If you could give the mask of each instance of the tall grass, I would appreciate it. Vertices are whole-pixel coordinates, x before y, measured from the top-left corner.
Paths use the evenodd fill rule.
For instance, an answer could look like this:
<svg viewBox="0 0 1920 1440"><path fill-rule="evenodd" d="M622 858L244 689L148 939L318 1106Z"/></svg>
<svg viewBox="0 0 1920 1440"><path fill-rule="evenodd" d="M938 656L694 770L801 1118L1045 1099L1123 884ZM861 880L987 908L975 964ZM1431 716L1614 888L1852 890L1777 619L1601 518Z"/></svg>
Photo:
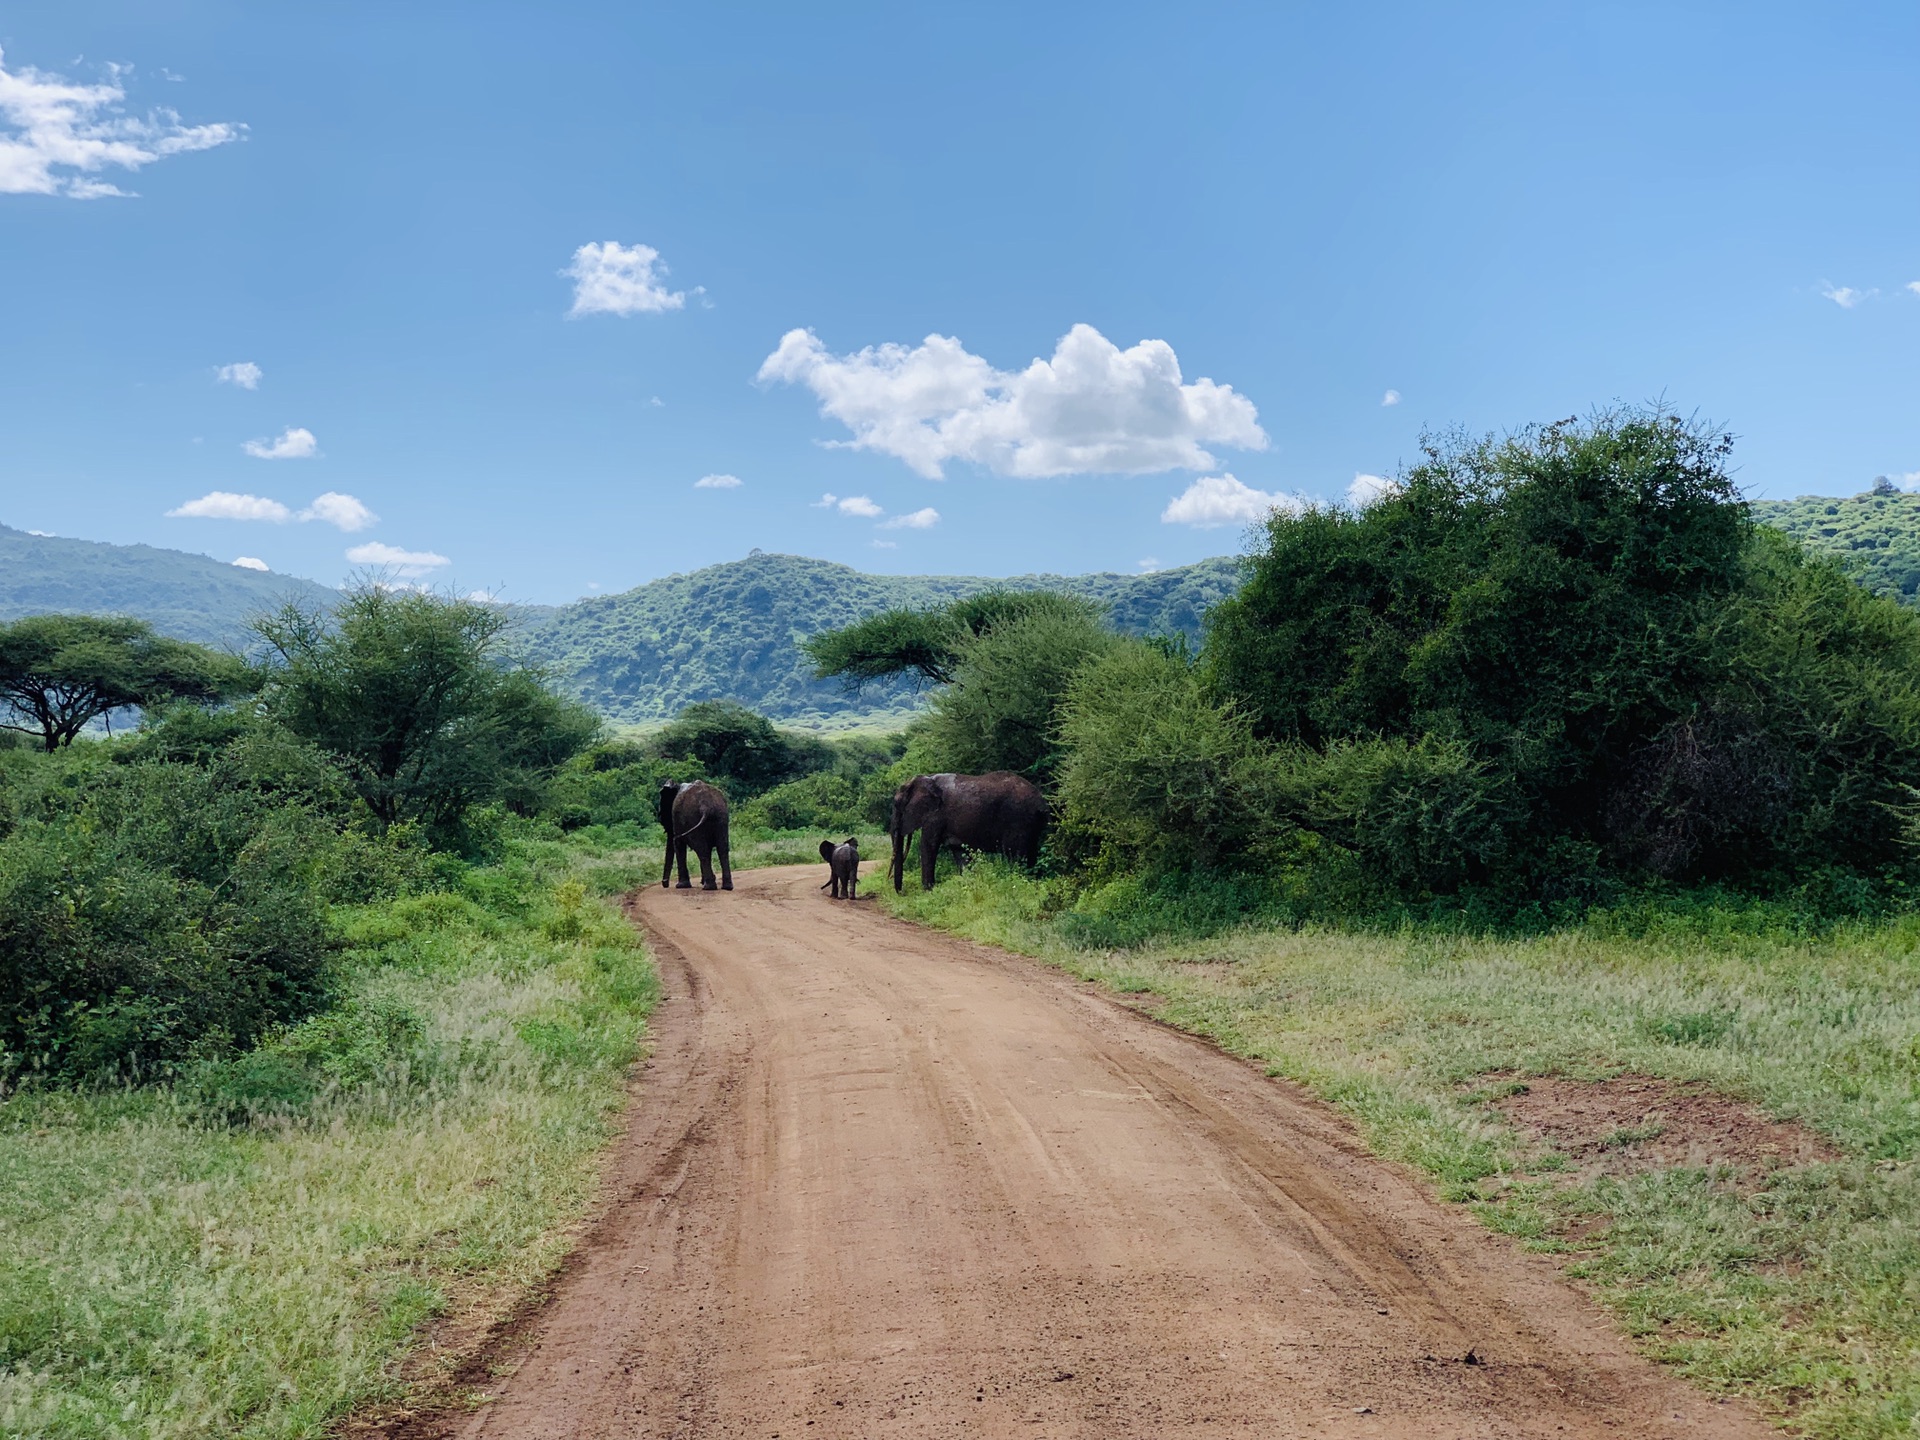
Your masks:
<svg viewBox="0 0 1920 1440"><path fill-rule="evenodd" d="M500 864L472 871L450 890L337 912L334 923L347 945L342 1003L239 1059L205 1067L175 1087L91 1093L24 1091L0 1101L0 1435L75 1437L310 1436L353 1407L402 1393L399 1360L424 1319L451 1313L480 1318L505 1310L553 1267L588 1199L658 983L635 934L602 898L645 876L647 857L521 841Z"/></svg>
<svg viewBox="0 0 1920 1440"><path fill-rule="evenodd" d="M1376 1152L1424 1170L1441 1194L1526 1243L1557 1251L1651 1352L1707 1387L1753 1396L1800 1433L1825 1437L1910 1436L1920 1416L1920 1056L1920 918L1839 926L1809 937L1772 914L1704 906L1597 916L1590 924L1532 938L1475 937L1414 926L1376 932L1250 924L1222 928L1202 899L1158 910L1134 894L1084 897L1075 910L1052 912L1044 884L985 863L927 893L881 894L897 914L1029 954L1120 991L1163 996L1157 1014L1316 1092L1347 1113ZM1675 1168L1626 1177L1568 1178L1565 1160L1528 1143L1489 1108L1494 1073L1606 1077L1624 1070L1706 1084L1829 1137L1844 1159L1779 1171L1754 1186L1723 1169ZM1126 947L1086 944L1118 915L1144 940Z"/></svg>

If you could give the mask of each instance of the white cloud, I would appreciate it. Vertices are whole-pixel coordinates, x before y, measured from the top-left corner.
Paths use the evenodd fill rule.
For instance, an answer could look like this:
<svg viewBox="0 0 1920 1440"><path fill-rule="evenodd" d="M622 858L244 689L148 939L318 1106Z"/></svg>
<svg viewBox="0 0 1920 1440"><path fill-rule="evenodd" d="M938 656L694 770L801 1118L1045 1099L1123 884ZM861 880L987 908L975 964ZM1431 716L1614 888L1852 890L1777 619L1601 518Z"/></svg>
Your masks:
<svg viewBox="0 0 1920 1440"><path fill-rule="evenodd" d="M1123 352L1092 327L1080 323L1058 342L1052 360L1034 359L1022 372L999 372L952 337L930 335L915 349L891 343L836 357L809 330L790 330L758 371L758 380L803 384L819 399L822 414L847 426L855 438L833 444L893 455L927 478L941 478L947 460L966 460L1010 476L1035 477L1097 473L1141 473L1212 466L1208 443L1262 450L1268 442L1250 400L1206 378L1184 384L1175 351L1162 340L1145 340Z"/></svg>
<svg viewBox="0 0 1920 1440"><path fill-rule="evenodd" d="M1380 403L1384 407L1396 406L1401 403L1401 394L1395 389L1390 388L1385 393Z"/></svg>
<svg viewBox="0 0 1920 1440"><path fill-rule="evenodd" d="M1904 288L1917 295L1920 295L1920 280L1916 280L1907 283Z"/></svg>
<svg viewBox="0 0 1920 1440"><path fill-rule="evenodd" d="M1231 474L1196 478L1183 493L1171 500L1161 516L1162 523L1180 523L1202 528L1214 528L1229 524L1245 524L1263 520L1276 509L1295 514L1306 508L1306 501L1295 495L1265 492L1246 485Z"/></svg>
<svg viewBox="0 0 1920 1440"><path fill-rule="evenodd" d="M876 518L884 513L883 508L864 495L839 498L835 506L840 513L861 518Z"/></svg>
<svg viewBox="0 0 1920 1440"><path fill-rule="evenodd" d="M739 478L730 474L709 474L694 482L694 488L717 489L731 489L741 487L744 482Z"/></svg>
<svg viewBox="0 0 1920 1440"><path fill-rule="evenodd" d="M601 313L625 316L681 309L685 303L685 293L667 291L662 279L668 268L659 262L659 252L646 244L625 247L614 241L584 244L577 249L569 266L561 274L576 281L570 317Z"/></svg>
<svg viewBox="0 0 1920 1440"><path fill-rule="evenodd" d="M898 549L897 542L876 538L870 542L873 548L886 549Z"/></svg>
<svg viewBox="0 0 1920 1440"><path fill-rule="evenodd" d="M252 361L217 366L215 373L216 383L228 383L247 390L256 390L263 376L262 368Z"/></svg>
<svg viewBox="0 0 1920 1440"><path fill-rule="evenodd" d="M431 551L412 551L380 542L367 542L348 549L344 557L352 564L379 568L390 571L401 579L415 579L450 563L449 558Z"/></svg>
<svg viewBox="0 0 1920 1440"><path fill-rule="evenodd" d="M939 512L931 507L926 507L911 513L896 516L881 523L880 529L928 529L937 524L941 518Z"/></svg>
<svg viewBox="0 0 1920 1440"><path fill-rule="evenodd" d="M211 148L241 138L246 127L232 124L184 125L176 112L162 106L143 118L123 113L125 67L109 66L106 82L87 86L27 66L9 73L0 52L0 193L59 195L84 199L128 195L113 184L91 177L108 168L133 171L167 156Z"/></svg>
<svg viewBox="0 0 1920 1440"><path fill-rule="evenodd" d="M265 561L255 557L247 556L240 556L230 563L235 567L261 572L270 572L270 567Z"/></svg>
<svg viewBox="0 0 1920 1440"><path fill-rule="evenodd" d="M288 507L278 501L253 495L215 490L165 513L168 518L198 518L282 523L293 517Z"/></svg>
<svg viewBox="0 0 1920 1440"><path fill-rule="evenodd" d="M1137 568L1141 571L1147 573L1158 571L1161 567L1160 561L1155 557L1145 557L1137 562Z"/></svg>
<svg viewBox="0 0 1920 1440"><path fill-rule="evenodd" d="M1399 487L1393 480L1381 476L1357 472L1346 492L1346 501L1349 506L1357 510L1365 509L1397 491Z"/></svg>
<svg viewBox="0 0 1920 1440"><path fill-rule="evenodd" d="M49 532L41 530L30 529L26 532L30 535L45 538L57 538L56 532Z"/></svg>
<svg viewBox="0 0 1920 1440"><path fill-rule="evenodd" d="M1845 286L1835 286L1823 280L1819 289L1822 296L1831 300L1842 308L1851 309L1877 294L1876 290L1863 290Z"/></svg>
<svg viewBox="0 0 1920 1440"><path fill-rule="evenodd" d="M278 437L271 441L256 439L245 442L242 448L248 454L257 458L274 460L302 458L311 458L318 453L316 438L311 431L300 427L289 427Z"/></svg>
<svg viewBox="0 0 1920 1440"><path fill-rule="evenodd" d="M378 516L356 497L346 494L329 491L318 496L296 516L301 522L322 521L346 532L358 532L378 522Z"/></svg>

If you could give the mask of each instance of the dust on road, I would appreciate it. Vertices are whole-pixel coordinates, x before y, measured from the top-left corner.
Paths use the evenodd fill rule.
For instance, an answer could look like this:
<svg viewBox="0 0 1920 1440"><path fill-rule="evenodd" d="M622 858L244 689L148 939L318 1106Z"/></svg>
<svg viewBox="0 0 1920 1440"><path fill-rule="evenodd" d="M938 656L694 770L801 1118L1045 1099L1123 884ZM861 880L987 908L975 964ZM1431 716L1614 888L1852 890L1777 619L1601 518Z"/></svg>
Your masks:
<svg viewBox="0 0 1920 1440"><path fill-rule="evenodd" d="M546 1308L495 1361L518 1365L477 1412L433 1427L472 1437L1187 1437L1735 1437L1769 1433L1742 1408L1710 1401L1640 1359L1542 1257L1522 1255L1363 1150L1336 1116L1298 1091L1033 963L892 921L867 905L829 902L817 866L745 872L733 893L642 890L631 906L655 944L669 998L656 1015L657 1047L615 1163L613 1199Z"/></svg>

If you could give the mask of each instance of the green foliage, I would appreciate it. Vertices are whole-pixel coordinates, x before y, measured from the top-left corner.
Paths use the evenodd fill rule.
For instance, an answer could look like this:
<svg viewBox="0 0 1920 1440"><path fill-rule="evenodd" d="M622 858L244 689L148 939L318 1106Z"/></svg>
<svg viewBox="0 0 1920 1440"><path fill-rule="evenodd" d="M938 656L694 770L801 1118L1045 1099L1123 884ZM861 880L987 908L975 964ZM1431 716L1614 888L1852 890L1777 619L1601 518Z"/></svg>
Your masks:
<svg viewBox="0 0 1920 1440"><path fill-rule="evenodd" d="M1531 430L1506 440L1432 447L1395 493L1364 512L1317 511L1273 518L1244 590L1215 611L1205 659L1210 686L1277 746L1277 811L1353 857L1366 877L1407 898L1492 886L1516 902L1597 900L1618 880L1650 876L1766 884L1838 865L1868 876L1908 864L1897 808L1920 773L1920 622L1770 532L1754 532L1725 472L1726 440L1658 413L1623 412Z"/></svg>
<svg viewBox="0 0 1920 1440"><path fill-rule="evenodd" d="M1002 580L967 577L865 575L844 566L799 557L755 554L745 559L655 581L623 594L587 599L566 607L529 639L530 656L547 667L559 687L618 723L641 724L663 722L694 702L728 698L779 721L837 725L860 720L899 725L921 708L916 682L880 679L855 696L837 682L817 679L802 645L811 637L887 611L926 611L987 590L1057 590L1081 595L1108 607L1113 623L1124 633L1200 633L1202 614L1237 584L1239 561L1220 559L1149 575L1025 576Z"/></svg>
<svg viewBox="0 0 1920 1440"><path fill-rule="evenodd" d="M1270 828L1262 751L1243 714L1208 699L1192 666L1163 647L1127 640L1091 660L1072 677L1061 710L1059 733L1066 755L1060 770L1057 800L1065 826L1087 832L1114 857L1159 869L1209 867L1240 857Z"/></svg>
<svg viewBox="0 0 1920 1440"><path fill-rule="evenodd" d="M320 1008L328 996L326 908L330 901L384 893L418 879L403 849L343 831L347 789L324 759L285 735L258 733L239 738L196 764L142 758L131 749L117 764L91 752L42 761L36 787L22 786L19 822L0 844L0 1084L25 1075L54 1080L135 1079L168 1074L193 1058L247 1049L275 1026Z"/></svg>
<svg viewBox="0 0 1920 1440"><path fill-rule="evenodd" d="M46 751L68 744L94 720L117 709L154 706L180 700L215 701L238 693L247 681L241 662L200 646L160 636L145 622L114 616L37 615L0 626L0 726L39 736Z"/></svg>
<svg viewBox="0 0 1920 1440"><path fill-rule="evenodd" d="M967 773L1010 770L1043 783L1050 782L1062 756L1055 718L1078 668L1123 643L1102 623L1098 605L1074 596L1051 596L1042 602L1037 596L1024 613L992 625L965 645L957 661L955 683L937 694L921 737L925 752L938 760L937 768Z"/></svg>
<svg viewBox="0 0 1920 1440"><path fill-rule="evenodd" d="M1809 495L1789 501L1756 501L1750 505L1756 520L1783 531L1815 553L1833 556L1847 574L1873 593L1911 605L1920 604L1920 494L1902 492L1888 484L1848 497Z"/></svg>
<svg viewBox="0 0 1920 1440"><path fill-rule="evenodd" d="M288 605L257 623L271 656L262 697L270 713L289 729L342 759L364 803L381 826L415 822L444 837L452 834L474 806L501 801L524 813L536 809L556 768L593 739L600 722L582 707L547 691L537 674L511 666L503 649L509 619L490 605L367 584L345 593L330 615Z"/></svg>
<svg viewBox="0 0 1920 1440"><path fill-rule="evenodd" d="M829 755L826 745L815 737L777 730L767 718L731 701L706 701L690 705L652 738L650 749L663 760L695 760L706 778L718 783L733 802L745 800L804 772L827 763Z"/></svg>

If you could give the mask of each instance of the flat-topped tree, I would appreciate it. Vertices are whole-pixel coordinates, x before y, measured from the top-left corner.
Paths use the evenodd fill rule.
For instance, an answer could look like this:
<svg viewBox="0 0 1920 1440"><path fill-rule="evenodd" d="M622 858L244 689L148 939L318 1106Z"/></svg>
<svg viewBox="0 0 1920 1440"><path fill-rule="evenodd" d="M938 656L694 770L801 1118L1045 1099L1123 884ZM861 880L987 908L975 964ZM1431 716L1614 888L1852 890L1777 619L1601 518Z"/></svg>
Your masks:
<svg viewBox="0 0 1920 1440"><path fill-rule="evenodd" d="M215 702L240 692L246 684L246 668L238 659L195 644L158 635L148 623L124 617L51 614L27 617L0 627L0 727L38 735L48 753L68 744L94 720L116 709L151 706L170 701Z"/></svg>

